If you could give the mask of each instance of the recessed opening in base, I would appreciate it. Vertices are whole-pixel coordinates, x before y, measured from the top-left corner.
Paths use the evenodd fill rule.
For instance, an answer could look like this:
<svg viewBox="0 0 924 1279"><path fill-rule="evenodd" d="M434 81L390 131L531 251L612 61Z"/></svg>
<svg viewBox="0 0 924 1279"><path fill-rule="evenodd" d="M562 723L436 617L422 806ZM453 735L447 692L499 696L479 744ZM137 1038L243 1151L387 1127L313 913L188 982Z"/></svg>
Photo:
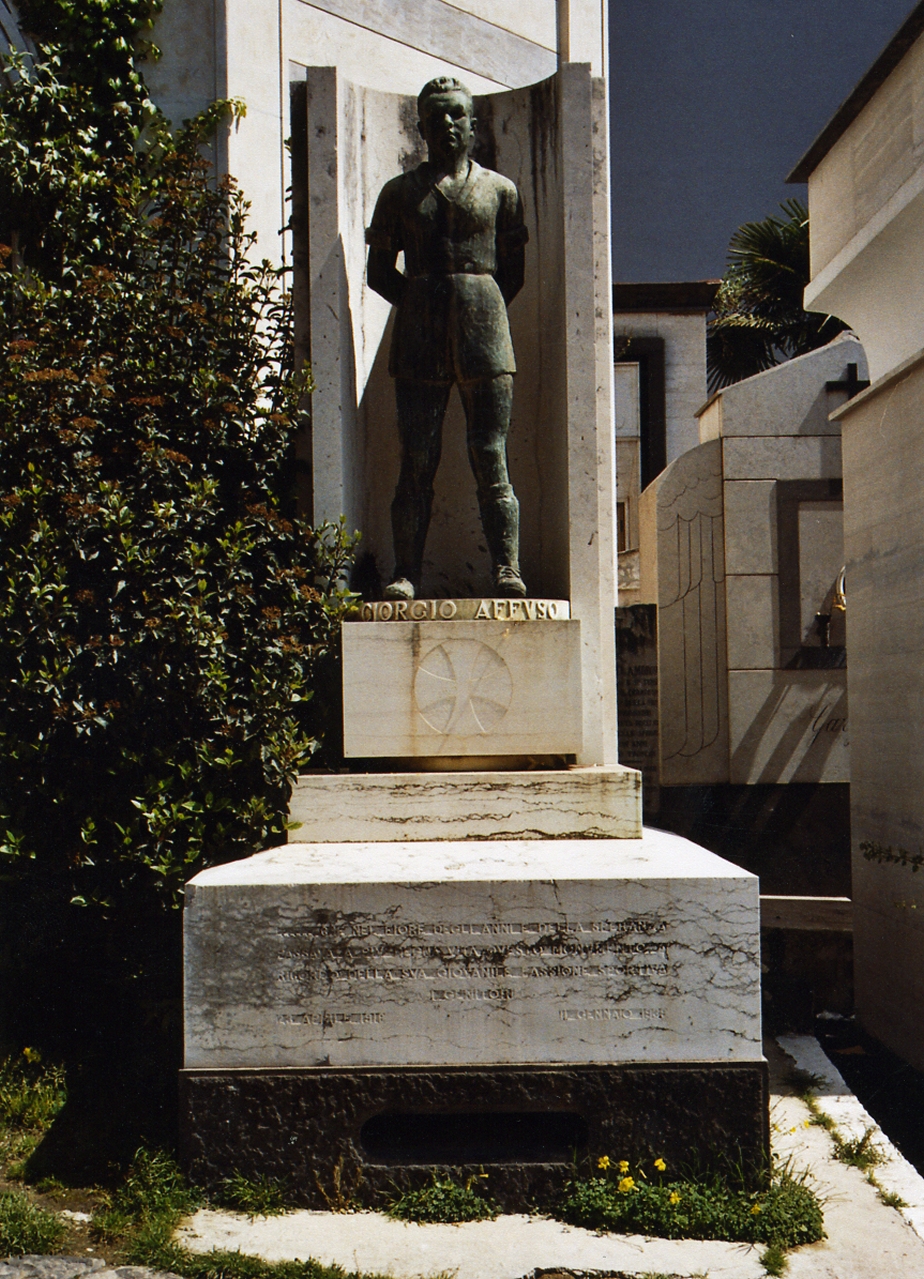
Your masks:
<svg viewBox="0 0 924 1279"><path fill-rule="evenodd" d="M587 1145L588 1125L581 1115L569 1112L438 1112L416 1113L387 1112L370 1118L362 1127L360 1138L363 1149L370 1161L401 1164L454 1164L517 1162L568 1162Z"/></svg>

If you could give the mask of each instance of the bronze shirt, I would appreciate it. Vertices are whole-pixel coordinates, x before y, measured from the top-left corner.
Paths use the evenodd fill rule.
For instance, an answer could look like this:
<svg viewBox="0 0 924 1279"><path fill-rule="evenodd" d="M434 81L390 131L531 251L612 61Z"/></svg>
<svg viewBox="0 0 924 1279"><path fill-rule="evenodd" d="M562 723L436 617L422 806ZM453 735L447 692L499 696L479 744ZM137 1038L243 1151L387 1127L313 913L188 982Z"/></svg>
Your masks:
<svg viewBox="0 0 924 1279"><path fill-rule="evenodd" d="M518 188L508 179L471 161L468 176L461 190L451 198L431 182L427 163L388 182L381 191L366 238L371 248L404 253L407 289L397 312L388 369L393 377L430 382L474 381L516 371L505 303L494 276L503 257L526 243L527 235Z"/></svg>

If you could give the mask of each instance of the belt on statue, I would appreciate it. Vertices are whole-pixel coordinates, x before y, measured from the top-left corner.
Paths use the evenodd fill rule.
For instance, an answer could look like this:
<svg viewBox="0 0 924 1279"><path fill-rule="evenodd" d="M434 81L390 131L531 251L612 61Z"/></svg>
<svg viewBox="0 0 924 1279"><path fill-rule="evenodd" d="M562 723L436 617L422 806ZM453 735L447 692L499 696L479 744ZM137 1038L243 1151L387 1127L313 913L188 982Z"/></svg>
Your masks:
<svg viewBox="0 0 924 1279"><path fill-rule="evenodd" d="M441 278L447 278L453 275L460 274L484 276L493 276L493 271L469 264L463 264L452 270L412 273L406 277L412 279Z"/></svg>

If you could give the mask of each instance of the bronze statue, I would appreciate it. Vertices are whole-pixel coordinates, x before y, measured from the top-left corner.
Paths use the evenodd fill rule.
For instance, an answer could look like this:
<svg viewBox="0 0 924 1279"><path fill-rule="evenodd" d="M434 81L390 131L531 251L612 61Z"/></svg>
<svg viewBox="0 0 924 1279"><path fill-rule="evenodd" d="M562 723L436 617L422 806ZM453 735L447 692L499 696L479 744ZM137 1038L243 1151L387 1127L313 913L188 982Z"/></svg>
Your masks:
<svg viewBox="0 0 924 1279"><path fill-rule="evenodd" d="M471 93L455 79L441 76L425 85L418 98L418 127L428 147L428 161L383 186L367 233L369 286L398 308L388 368L395 385L402 465L392 508L395 569L385 597L411 600L420 586L421 568L433 497L433 483L440 458L442 426L452 385L458 385L466 416L468 453L475 479L483 529L491 556L495 591L502 596L526 596L518 561L519 506L508 477L506 440L510 422L515 364L506 308L524 284L524 246L528 238L519 194L513 182L471 160L475 122ZM396 270L396 255L404 250L405 274Z"/></svg>

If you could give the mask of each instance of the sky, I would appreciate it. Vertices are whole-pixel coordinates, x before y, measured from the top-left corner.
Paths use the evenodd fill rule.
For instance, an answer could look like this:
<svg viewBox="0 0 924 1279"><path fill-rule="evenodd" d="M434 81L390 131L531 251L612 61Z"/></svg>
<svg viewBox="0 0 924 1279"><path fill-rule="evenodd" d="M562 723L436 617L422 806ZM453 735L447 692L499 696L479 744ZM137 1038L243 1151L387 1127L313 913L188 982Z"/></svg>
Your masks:
<svg viewBox="0 0 924 1279"><path fill-rule="evenodd" d="M739 224L777 212L780 201L793 196L806 200L806 186L785 185L785 177L915 5L913 0L610 0L614 252L614 280L639 282L717 278L723 273L729 239Z"/></svg>

